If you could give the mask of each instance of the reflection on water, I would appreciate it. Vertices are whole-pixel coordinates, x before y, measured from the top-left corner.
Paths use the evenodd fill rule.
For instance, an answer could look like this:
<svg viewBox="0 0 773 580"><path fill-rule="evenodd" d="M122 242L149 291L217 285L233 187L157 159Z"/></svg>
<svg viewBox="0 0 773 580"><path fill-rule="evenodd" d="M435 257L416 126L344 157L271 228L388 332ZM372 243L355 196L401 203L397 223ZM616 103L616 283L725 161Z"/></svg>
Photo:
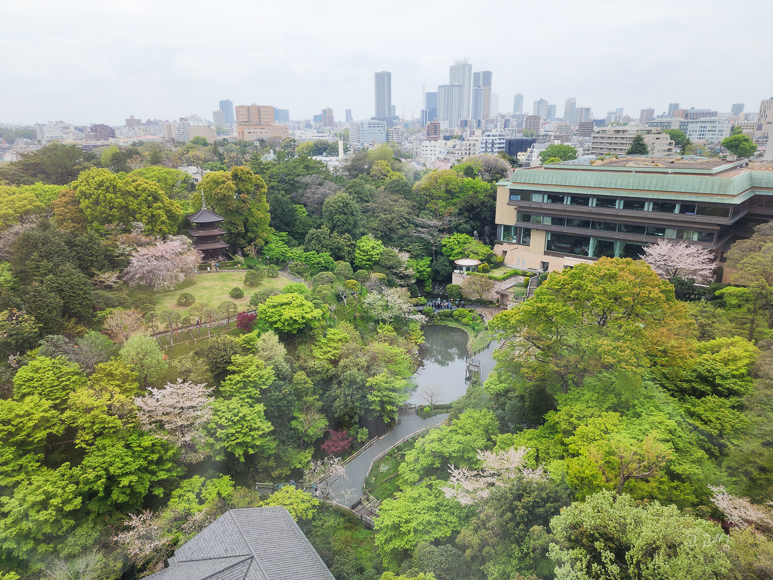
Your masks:
<svg viewBox="0 0 773 580"><path fill-rule="evenodd" d="M465 381L466 373L466 366L465 362L467 335L464 331L451 327L430 325L424 329L425 343L420 349L420 356L422 360L422 365L413 377L417 387L409 402L413 404L427 404L419 395L423 388L430 386L440 387L443 391L437 403L449 403L465 393L467 385Z"/></svg>

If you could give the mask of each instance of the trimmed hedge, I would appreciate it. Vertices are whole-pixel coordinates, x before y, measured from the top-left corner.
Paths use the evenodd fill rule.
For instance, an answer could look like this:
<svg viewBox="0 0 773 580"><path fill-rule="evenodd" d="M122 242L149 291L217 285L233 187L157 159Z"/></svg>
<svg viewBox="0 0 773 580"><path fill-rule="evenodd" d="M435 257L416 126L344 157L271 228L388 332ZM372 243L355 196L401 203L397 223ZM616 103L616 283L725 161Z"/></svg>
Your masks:
<svg viewBox="0 0 773 580"><path fill-rule="evenodd" d="M531 273L519 270L514 269L502 275L483 274L488 278L495 281L504 281L516 276L531 276Z"/></svg>

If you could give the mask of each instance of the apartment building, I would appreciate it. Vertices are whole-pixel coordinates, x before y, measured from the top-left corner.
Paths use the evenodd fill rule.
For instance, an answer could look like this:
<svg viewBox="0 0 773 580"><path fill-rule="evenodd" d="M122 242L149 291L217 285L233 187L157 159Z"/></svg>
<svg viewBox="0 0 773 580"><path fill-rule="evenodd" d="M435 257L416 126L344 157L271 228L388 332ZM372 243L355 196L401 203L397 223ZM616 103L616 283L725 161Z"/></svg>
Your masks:
<svg viewBox="0 0 773 580"><path fill-rule="evenodd" d="M718 117L718 112L707 109L699 109L691 108L689 109L678 109L674 110L673 115L674 118L681 118L689 120L696 120L706 118Z"/></svg>
<svg viewBox="0 0 773 580"><path fill-rule="evenodd" d="M391 127L388 132L388 140L395 143L399 145L403 144L406 140L406 133L404 127Z"/></svg>
<svg viewBox="0 0 773 580"><path fill-rule="evenodd" d="M237 139L242 140L255 141L259 139L265 139L271 137L278 137L282 138L289 137L289 129L287 125L281 124L275 124L274 107L272 106L248 105L250 106L237 106L235 109L237 128Z"/></svg>
<svg viewBox="0 0 773 580"><path fill-rule="evenodd" d="M715 118L707 118L692 120L688 120L686 125L686 130L682 130L692 142L718 143L730 136L731 128L731 124L727 119Z"/></svg>
<svg viewBox="0 0 773 580"><path fill-rule="evenodd" d="M510 135L505 131L492 131L490 132L486 132L481 139L479 149L480 154L494 154L505 150L506 141Z"/></svg>
<svg viewBox="0 0 773 580"><path fill-rule="evenodd" d="M593 121L581 121L578 125L578 136L581 137L588 138L592 137L595 129L595 125Z"/></svg>
<svg viewBox="0 0 773 580"><path fill-rule="evenodd" d="M440 123L437 121L431 121L426 124L426 134L427 140L432 141L436 141L441 138L441 134Z"/></svg>
<svg viewBox="0 0 773 580"><path fill-rule="evenodd" d="M542 117L539 115L529 115L524 118L524 123L523 127L524 131L532 131L535 135L541 133L541 125Z"/></svg>
<svg viewBox="0 0 773 580"><path fill-rule="evenodd" d="M236 114L236 119L237 125L251 126L256 125L266 125L275 123L273 106L268 106L251 105L247 106L237 106L235 110Z"/></svg>
<svg viewBox="0 0 773 580"><path fill-rule="evenodd" d="M175 130L175 143L179 144L186 143L195 137L204 137L210 144L217 140L217 135L214 129L205 124L198 124L186 121L178 123Z"/></svg>
<svg viewBox="0 0 773 580"><path fill-rule="evenodd" d="M496 218L498 244L495 251L505 257L505 265L538 270L559 271L568 266L605 257L639 257L645 246L660 239L685 240L713 250L719 258L737 237L758 223L773 219L773 172L749 170L747 161L729 162L717 159L667 161L662 159L637 157L613 159L587 166L558 163L540 167L516 170L511 177L498 183Z"/></svg>
<svg viewBox="0 0 773 580"><path fill-rule="evenodd" d="M626 155L635 135L642 135L648 147L649 154L656 157L662 157L674 154L674 141L666 134L655 128L632 125L605 127L596 129L592 136L590 153L596 155L609 154Z"/></svg>
<svg viewBox="0 0 773 580"><path fill-rule="evenodd" d="M773 129L773 97L770 99L761 101L757 122L758 123L757 130L762 132L764 137L769 140L769 136Z"/></svg>

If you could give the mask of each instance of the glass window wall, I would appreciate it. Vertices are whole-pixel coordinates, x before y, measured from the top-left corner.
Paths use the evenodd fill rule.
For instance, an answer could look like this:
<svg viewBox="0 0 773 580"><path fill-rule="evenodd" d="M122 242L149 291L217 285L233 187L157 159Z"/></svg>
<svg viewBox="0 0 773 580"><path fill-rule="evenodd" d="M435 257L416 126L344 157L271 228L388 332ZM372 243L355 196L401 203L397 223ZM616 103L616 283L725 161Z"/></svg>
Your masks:
<svg viewBox="0 0 773 580"><path fill-rule="evenodd" d="M520 213L519 211L518 216L518 221L521 222L530 222L531 220L531 214L525 213Z"/></svg>
<svg viewBox="0 0 773 580"><path fill-rule="evenodd" d="M590 202L590 198L582 196L570 196L570 205L579 206L589 206Z"/></svg>
<svg viewBox="0 0 773 580"><path fill-rule="evenodd" d="M510 201L531 201L532 193L527 191L514 190L510 190Z"/></svg>
<svg viewBox="0 0 773 580"><path fill-rule="evenodd" d="M520 228L520 244L530 246L531 229L529 228Z"/></svg>
<svg viewBox="0 0 773 580"><path fill-rule="evenodd" d="M646 202L642 200L623 199L623 209L626 210L640 211L644 211Z"/></svg>
<svg viewBox="0 0 773 580"><path fill-rule="evenodd" d="M612 198L596 197L595 200L595 207L604 208L617 208L617 198Z"/></svg>
<svg viewBox="0 0 773 580"><path fill-rule="evenodd" d="M566 226L566 218L563 217L545 216L544 215L542 223L546 225L561 226Z"/></svg>
<svg viewBox="0 0 773 580"><path fill-rule="evenodd" d="M504 225L506 226L502 226L501 240L507 242L515 242L516 238L517 228L514 226L508 226Z"/></svg>
<svg viewBox="0 0 773 580"><path fill-rule="evenodd" d="M592 229L597 230L616 232L617 228L617 223L611 222L604 222L592 221Z"/></svg>
<svg viewBox="0 0 773 580"><path fill-rule="evenodd" d="M730 207L721 207L701 206L697 206L697 215L703 216L724 217L730 217Z"/></svg>
<svg viewBox="0 0 773 580"><path fill-rule="evenodd" d="M566 226L569 227L588 229L590 228L590 221L586 220L571 218L567 218L566 222Z"/></svg>
<svg viewBox="0 0 773 580"><path fill-rule="evenodd" d="M715 233L711 231L687 230L683 230L679 229L677 232L676 238L680 240L704 242L708 242L710 243L714 242Z"/></svg>
<svg viewBox="0 0 773 580"><path fill-rule="evenodd" d="M646 230L646 226L629 224L624 224L622 223L618 225L618 232L622 233L626 233L638 235L645 235Z"/></svg>
<svg viewBox="0 0 773 580"><path fill-rule="evenodd" d="M546 236L546 251L571 254L581 256L588 256L590 250L591 238L586 236L579 236L564 234L560 234L552 232L548 232Z"/></svg>
<svg viewBox="0 0 773 580"><path fill-rule="evenodd" d="M544 194L544 200L543 198L544 203L560 204L564 204L567 196L556 194Z"/></svg>
<svg viewBox="0 0 773 580"><path fill-rule="evenodd" d="M661 202L655 201L657 202L652 202L652 210L650 210L654 212L669 213L675 213L677 205L676 203L666 202Z"/></svg>
<svg viewBox="0 0 773 580"><path fill-rule="evenodd" d="M679 213L683 215L690 215L694 216L696 213L696 204L690 204L680 203Z"/></svg>

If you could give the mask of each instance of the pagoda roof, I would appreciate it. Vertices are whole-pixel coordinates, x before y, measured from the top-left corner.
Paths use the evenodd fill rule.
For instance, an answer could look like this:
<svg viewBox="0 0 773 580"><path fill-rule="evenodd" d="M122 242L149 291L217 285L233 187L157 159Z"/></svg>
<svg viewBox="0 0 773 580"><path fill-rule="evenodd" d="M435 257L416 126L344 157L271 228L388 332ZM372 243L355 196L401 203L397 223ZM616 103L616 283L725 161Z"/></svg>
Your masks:
<svg viewBox="0 0 773 580"><path fill-rule="evenodd" d="M193 237L207 237L223 235L227 233L225 230L218 228L214 228L210 229L191 229L187 232Z"/></svg>
<svg viewBox="0 0 773 580"><path fill-rule="evenodd" d="M194 224L198 224L215 223L224 221L224 218L213 212L205 207L200 210L200 211L193 214L188 215L187 218L190 222Z"/></svg>

